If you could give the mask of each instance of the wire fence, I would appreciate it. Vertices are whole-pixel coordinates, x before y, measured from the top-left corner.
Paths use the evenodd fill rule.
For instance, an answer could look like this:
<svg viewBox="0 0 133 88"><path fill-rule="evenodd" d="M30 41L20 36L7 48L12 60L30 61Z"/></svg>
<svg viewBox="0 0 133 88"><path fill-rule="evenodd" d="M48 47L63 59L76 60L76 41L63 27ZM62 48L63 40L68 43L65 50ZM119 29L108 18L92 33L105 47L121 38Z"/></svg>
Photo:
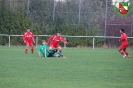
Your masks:
<svg viewBox="0 0 133 88"><path fill-rule="evenodd" d="M70 41L70 43L68 43L68 45L65 44L65 43L60 44L65 48L72 46L71 47L88 47L88 46L80 46L80 43L77 43L77 45L74 45L74 46L71 45L72 43L75 43L73 41L70 41L72 37L72 39L76 39L76 40L79 40L81 38L87 40L86 43L89 43L89 47L92 47L92 49L95 49L96 47L102 47L102 48L115 48L115 47L118 47L120 45L120 41L119 41L120 37L116 37L116 36L69 36L68 35L66 36L65 34L64 37L66 39L68 40L68 42ZM2 37L7 37L7 41L6 40L8 47L14 46L14 45L11 45L11 42L13 42L12 39L17 37L22 37L23 35L8 35L8 34L0 34L0 36L2 36ZM101 41L97 41L98 38L100 38L102 40L105 38L105 39L113 39L115 42L116 45L115 46L113 45L112 47L110 42L110 45L103 45L103 43ZM36 43L35 43L36 49L41 43L40 43L40 37L45 37L46 39L52 35L35 35ZM129 47L133 48L133 42L129 42ZM128 37L128 38L130 40L130 39L133 39L133 37ZM88 41L91 41L91 43L88 42ZM78 42L81 42L81 41L78 41ZM12 36L13 38L11 39ZM43 38L44 39L44 38Z"/></svg>

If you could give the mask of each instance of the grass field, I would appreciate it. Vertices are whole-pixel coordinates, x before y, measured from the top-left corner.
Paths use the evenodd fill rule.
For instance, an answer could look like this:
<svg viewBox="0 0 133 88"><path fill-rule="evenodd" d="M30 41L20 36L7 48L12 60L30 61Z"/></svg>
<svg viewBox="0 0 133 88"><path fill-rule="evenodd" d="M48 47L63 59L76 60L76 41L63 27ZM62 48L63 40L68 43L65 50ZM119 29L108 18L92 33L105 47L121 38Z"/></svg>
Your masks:
<svg viewBox="0 0 133 88"><path fill-rule="evenodd" d="M129 50L131 57L130 59L126 58L123 59L121 55L119 53L117 49L97 49L93 50L89 48L88 49L82 48L73 48L63 49L63 54L67 57L66 59L56 58L50 58L38 57L37 50L36 48L34 54L28 53L26 54L22 51L24 51L24 47L10 47L12 48L4 47L0 46L0 88L133 88L133 58L132 60L133 54L133 50Z"/></svg>

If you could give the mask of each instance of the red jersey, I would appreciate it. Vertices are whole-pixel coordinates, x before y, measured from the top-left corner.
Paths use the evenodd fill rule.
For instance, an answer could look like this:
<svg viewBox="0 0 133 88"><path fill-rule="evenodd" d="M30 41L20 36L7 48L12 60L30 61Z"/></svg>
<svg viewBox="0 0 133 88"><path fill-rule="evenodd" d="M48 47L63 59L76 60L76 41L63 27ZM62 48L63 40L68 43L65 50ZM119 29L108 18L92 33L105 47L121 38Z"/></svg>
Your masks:
<svg viewBox="0 0 133 88"><path fill-rule="evenodd" d="M57 44L61 41L65 43L67 43L66 39L65 39L61 36L54 35L52 36L48 39L47 43L53 43L51 44L55 45Z"/></svg>
<svg viewBox="0 0 133 88"><path fill-rule="evenodd" d="M127 40L128 37L126 33L122 33L121 35L121 39L120 39L122 43L123 44L128 44L128 38Z"/></svg>
<svg viewBox="0 0 133 88"><path fill-rule="evenodd" d="M32 32L25 32L22 38L24 42L25 41L34 41L34 39L35 41L34 36Z"/></svg>

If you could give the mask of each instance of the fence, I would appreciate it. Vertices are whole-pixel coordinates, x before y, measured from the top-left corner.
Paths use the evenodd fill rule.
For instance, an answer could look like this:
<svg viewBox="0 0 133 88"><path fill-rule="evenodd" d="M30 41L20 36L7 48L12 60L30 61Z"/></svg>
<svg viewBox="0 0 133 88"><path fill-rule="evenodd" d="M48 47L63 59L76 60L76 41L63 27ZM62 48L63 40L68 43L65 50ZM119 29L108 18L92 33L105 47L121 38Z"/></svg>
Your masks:
<svg viewBox="0 0 133 88"><path fill-rule="evenodd" d="M63 36L67 39L68 38L92 38L92 46L93 44L92 48L95 49L95 39L98 38L108 38L115 39L119 39L121 37L109 36ZM11 47L10 40L11 42L11 38L9 37L22 37L22 35L10 35L4 34L0 34L0 36L7 36L8 38L8 47ZM42 37L48 37L52 35L35 35L36 39L36 44L35 45L37 49L38 45L38 37L44 36ZM133 37L128 37L128 39L133 39ZM66 48L67 47L65 43L64 44L64 48Z"/></svg>

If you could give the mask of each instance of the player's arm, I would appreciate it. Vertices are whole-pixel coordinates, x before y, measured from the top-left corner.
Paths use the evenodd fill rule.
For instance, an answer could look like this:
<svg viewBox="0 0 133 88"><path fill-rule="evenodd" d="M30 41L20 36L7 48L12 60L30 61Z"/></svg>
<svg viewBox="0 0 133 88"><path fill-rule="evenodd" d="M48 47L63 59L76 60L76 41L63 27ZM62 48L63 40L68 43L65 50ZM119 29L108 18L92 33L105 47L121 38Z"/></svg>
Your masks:
<svg viewBox="0 0 133 88"><path fill-rule="evenodd" d="M39 50L38 53L39 57L41 57L41 54Z"/></svg>
<svg viewBox="0 0 133 88"><path fill-rule="evenodd" d="M45 44L44 53L46 49L46 52L50 53L49 52L47 44L46 46Z"/></svg>
<svg viewBox="0 0 133 88"><path fill-rule="evenodd" d="M38 55L41 57L40 47L41 48L39 45L38 50Z"/></svg>
<svg viewBox="0 0 133 88"><path fill-rule="evenodd" d="M54 35L52 36L49 38L48 37L47 43L50 43L54 37Z"/></svg>
<svg viewBox="0 0 133 88"><path fill-rule="evenodd" d="M122 41L127 40L127 36L124 34L122 35L120 40Z"/></svg>
<svg viewBox="0 0 133 88"><path fill-rule="evenodd" d="M44 50L43 48L44 52L44 57L47 57L47 54L50 53L48 49L47 45L44 45Z"/></svg>
<svg viewBox="0 0 133 88"><path fill-rule="evenodd" d="M35 38L33 32L32 35L32 40L35 44Z"/></svg>
<svg viewBox="0 0 133 88"><path fill-rule="evenodd" d="M65 43L67 44L68 43L66 39L62 37L60 37L60 40Z"/></svg>

